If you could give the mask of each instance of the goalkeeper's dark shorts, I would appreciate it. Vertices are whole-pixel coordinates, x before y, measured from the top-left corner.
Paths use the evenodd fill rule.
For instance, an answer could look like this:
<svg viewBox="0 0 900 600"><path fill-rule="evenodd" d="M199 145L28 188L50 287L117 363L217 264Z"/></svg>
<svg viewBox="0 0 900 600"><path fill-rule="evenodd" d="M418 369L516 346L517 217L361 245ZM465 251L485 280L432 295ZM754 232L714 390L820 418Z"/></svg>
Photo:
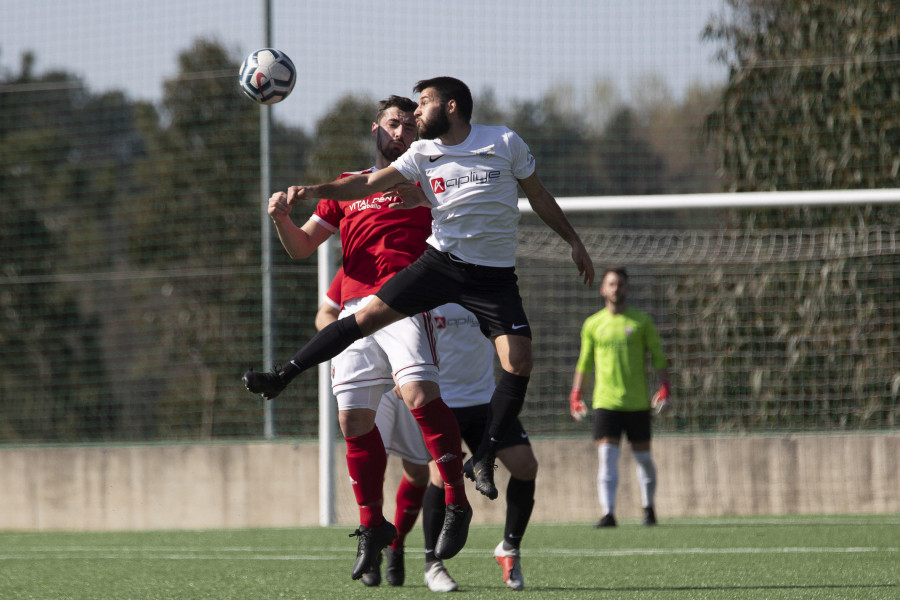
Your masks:
<svg viewBox="0 0 900 600"><path fill-rule="evenodd" d="M425 312L447 303L457 303L472 312L478 319L481 332L490 339L500 335L516 335L531 338L531 332L519 291L514 267L492 267L472 264L461 260L448 253L439 251L429 246L422 256L388 280L375 295L394 310L409 316Z"/></svg>
<svg viewBox="0 0 900 600"><path fill-rule="evenodd" d="M651 415L650 410L632 411L616 411L605 409L593 409L593 439L598 440L602 438L614 438L621 439L625 433L630 443L636 443L647 442L651 440Z"/></svg>

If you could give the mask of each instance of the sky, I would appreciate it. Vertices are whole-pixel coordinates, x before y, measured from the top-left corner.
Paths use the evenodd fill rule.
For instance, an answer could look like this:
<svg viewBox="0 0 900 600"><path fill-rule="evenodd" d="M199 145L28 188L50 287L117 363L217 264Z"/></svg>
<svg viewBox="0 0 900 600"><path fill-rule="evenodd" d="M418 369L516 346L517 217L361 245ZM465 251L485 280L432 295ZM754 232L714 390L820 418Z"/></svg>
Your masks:
<svg viewBox="0 0 900 600"><path fill-rule="evenodd" d="M164 80L178 74L177 56L200 37L215 39L236 56L235 81L240 60L252 51L270 44L290 55L300 74L292 95L274 108L274 118L309 128L342 96L350 93L375 99L398 93L415 98L412 88L418 80L440 75L456 76L468 84L476 98L490 89L499 102L534 99L563 85L581 102L597 82L611 83L619 97L626 101L640 94L650 76L661 80L676 100L692 85L713 85L724 82L727 70L714 60L715 45L700 38L708 19L723 10L723 0L452 0L327 0L323 1L272 0L272 38L267 45L263 28L264 0L30 0L26 2L5 2L0 20L0 70L18 73L21 53L30 50L36 55L36 73L59 68L83 78L92 93L123 89L131 99L159 101Z"/></svg>

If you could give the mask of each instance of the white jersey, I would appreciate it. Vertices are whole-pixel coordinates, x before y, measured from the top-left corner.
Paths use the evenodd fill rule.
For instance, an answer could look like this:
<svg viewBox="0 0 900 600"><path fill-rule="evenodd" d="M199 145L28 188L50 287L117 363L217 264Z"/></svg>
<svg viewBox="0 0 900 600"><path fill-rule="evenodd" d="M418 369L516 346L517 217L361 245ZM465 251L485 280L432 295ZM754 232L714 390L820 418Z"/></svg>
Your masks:
<svg viewBox="0 0 900 600"><path fill-rule="evenodd" d="M432 203L432 234L426 242L438 250L450 253L467 262L491 267L510 267L515 265L518 222L520 218L518 207L518 181L534 174L535 161L524 141L512 130L499 126L472 125L467 139L455 146L444 145L439 140L418 140L391 165L409 180L418 182Z"/></svg>
<svg viewBox="0 0 900 600"><path fill-rule="evenodd" d="M432 310L431 315L440 356L440 386L442 399L450 408L462 408L489 403L495 387L494 376L494 348L490 341L481 333L477 319L474 314L457 304L449 303Z"/></svg>

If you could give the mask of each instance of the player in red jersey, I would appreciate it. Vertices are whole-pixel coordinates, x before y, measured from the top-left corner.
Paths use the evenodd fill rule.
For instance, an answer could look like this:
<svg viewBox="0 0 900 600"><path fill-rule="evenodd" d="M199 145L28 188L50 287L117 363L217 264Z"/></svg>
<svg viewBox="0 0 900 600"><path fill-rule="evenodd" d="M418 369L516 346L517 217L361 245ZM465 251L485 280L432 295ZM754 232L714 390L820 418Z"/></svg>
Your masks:
<svg viewBox="0 0 900 600"><path fill-rule="evenodd" d="M377 559L375 565L363 574L362 581L366 586L378 586L381 582L381 561L385 562L385 576L390 586L402 586L405 581L405 540L417 520L430 477L429 469L430 455L424 441L421 430L413 416L397 393L398 389L394 387L385 392L377 408L375 423L381 435L387 454L397 457L401 460L403 475L398 486L395 498L396 504L394 523L398 531L397 538L384 549L383 558ZM341 317L341 292L343 273L342 267L337 272L315 317L316 330L320 330ZM444 513L444 502L443 485L440 487L440 517L442 522ZM436 526L439 532L442 523L438 522Z"/></svg>
<svg viewBox="0 0 900 600"><path fill-rule="evenodd" d="M350 576L358 580L375 564L383 549L395 539L398 530L383 517L383 483L386 466L385 448L375 422L376 409L386 387L393 386L395 378L406 403L419 423L429 452L441 468L448 510L437 551L442 558L453 557L465 543L472 512L465 494L460 433L453 414L440 398L437 357L429 316L423 312L403 319L372 336L358 340L334 357L332 364L332 383L339 410L339 423L347 445L347 465L360 512L358 555ZM293 259L305 259L335 231L341 232L344 276L341 291L344 315L353 314L367 305L384 282L423 254L431 227L431 213L426 207L402 211L389 209L389 203L397 200L375 193L348 203L321 199L312 217L300 228L290 218L291 207L280 193L270 197L268 210L284 248ZM405 152L416 136L415 103L407 98L393 96L381 102L372 130L376 146L376 165L362 173L369 173L385 167ZM396 190L402 197L425 196L414 184L404 184ZM248 388L255 373L249 372L244 376Z"/></svg>

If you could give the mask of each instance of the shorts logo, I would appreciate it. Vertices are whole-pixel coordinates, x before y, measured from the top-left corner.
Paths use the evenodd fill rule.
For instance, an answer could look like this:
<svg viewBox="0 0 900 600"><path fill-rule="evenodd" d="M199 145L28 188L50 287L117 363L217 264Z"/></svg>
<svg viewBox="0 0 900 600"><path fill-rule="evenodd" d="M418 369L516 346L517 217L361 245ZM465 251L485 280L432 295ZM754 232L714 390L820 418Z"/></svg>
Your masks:
<svg viewBox="0 0 900 600"><path fill-rule="evenodd" d="M435 462L439 464L442 463L446 463L451 461L457 458L454 454L450 453L446 453L435 461Z"/></svg>
<svg viewBox="0 0 900 600"><path fill-rule="evenodd" d="M443 193L446 189L445 183L443 178L437 178L430 181L434 193Z"/></svg>

